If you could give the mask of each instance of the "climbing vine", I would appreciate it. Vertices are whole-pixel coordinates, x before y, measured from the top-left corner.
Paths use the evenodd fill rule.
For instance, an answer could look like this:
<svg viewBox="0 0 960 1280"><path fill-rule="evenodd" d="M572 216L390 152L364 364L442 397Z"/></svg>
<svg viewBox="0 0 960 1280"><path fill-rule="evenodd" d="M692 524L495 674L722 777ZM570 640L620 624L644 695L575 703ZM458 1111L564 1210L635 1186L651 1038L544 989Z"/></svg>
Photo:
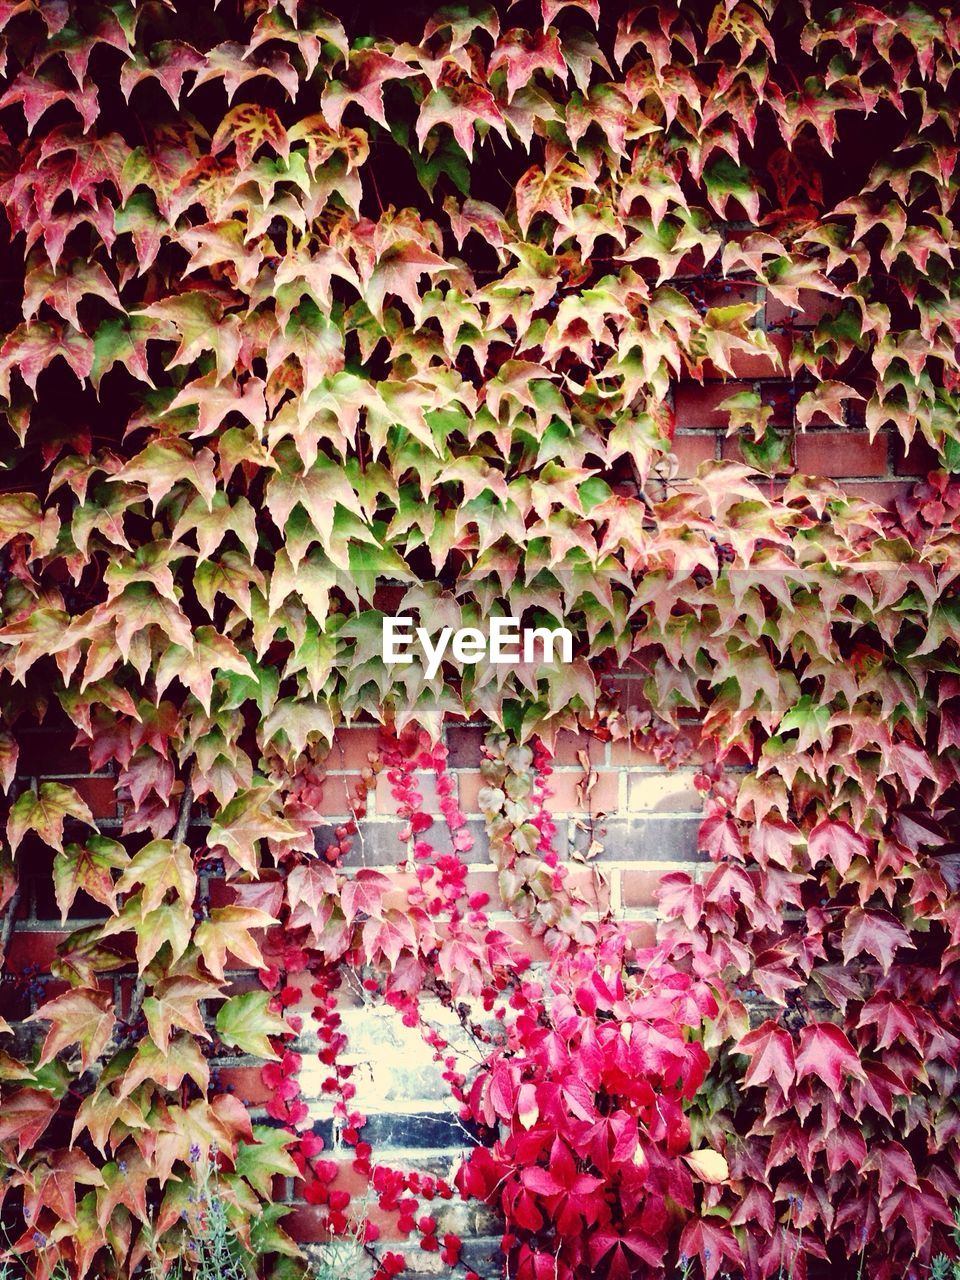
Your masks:
<svg viewBox="0 0 960 1280"><path fill-rule="evenodd" d="M11 0L2 5L3 342L0 346L0 775L9 796L0 866L0 948L10 946L25 863L45 845L63 918L82 894L107 915L70 935L27 1022L0 1022L0 1193L15 1265L35 1277L196 1272L217 1228L233 1265L282 1278L304 1272L272 1189L285 1177L387 1276L400 1274L413 1252L382 1245L311 1124L298 1081L305 1054L317 1052L353 1173L403 1238L469 1276L459 1237L440 1233L430 1200L473 1195L504 1218L503 1255L521 1280L685 1274L920 1276L947 1251L958 1182L960 907L953 849L958 799L960 468L956 179L960 20L945 7L909 0L886 6L766 0L635 7L589 0L327 13L306 1ZM648 744L665 760L704 747L706 877L667 876L660 890L665 925L655 949L576 889L549 815L551 744L565 727ZM336 997L345 979L428 1037L473 1146L454 1182L384 1166L364 1138ZM382 661L382 618L397 613L433 632L502 615L573 631L573 662L477 668L446 659L436 675ZM826 422L928 449L937 467L891 510L796 470L796 436ZM124 819L115 839L66 782L24 788L16 769L24 729L69 721L94 770L113 770ZM481 798L501 902L469 891L463 858L473 842L450 781L441 728L462 714L489 721ZM671 392L679 378L735 382L719 410L740 457L676 479ZM384 729L349 822L318 852L325 764L337 727L366 717ZM374 769L384 773L404 823L396 873L354 865ZM267 1124L218 1084L216 1057L229 1049L266 1059ZM628 660L645 673L639 700L621 701L609 677ZM430 1019L430 1001L457 1015L474 1063ZM765 302L814 323L767 329ZM424 773L435 780L443 839L419 785ZM239 964L260 977L238 990L228 973ZM524 938L553 957L533 971ZM786 386L786 412L767 394L773 377Z"/></svg>

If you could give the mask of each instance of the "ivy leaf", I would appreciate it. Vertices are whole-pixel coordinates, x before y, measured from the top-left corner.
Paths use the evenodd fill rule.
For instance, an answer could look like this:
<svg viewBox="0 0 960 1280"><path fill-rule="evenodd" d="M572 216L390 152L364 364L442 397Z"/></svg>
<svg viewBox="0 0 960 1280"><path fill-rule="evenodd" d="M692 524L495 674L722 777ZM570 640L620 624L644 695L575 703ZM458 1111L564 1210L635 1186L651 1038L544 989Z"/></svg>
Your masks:
<svg viewBox="0 0 960 1280"><path fill-rule="evenodd" d="M769 1019L759 1027L751 1031L740 1040L737 1050L751 1057L745 1076L745 1083L749 1085L761 1085L772 1079L776 1080L784 1094L788 1095L796 1077L796 1065L792 1038L789 1033Z"/></svg>
<svg viewBox="0 0 960 1280"><path fill-rule="evenodd" d="M259 947L251 935L251 930L261 930L278 922L274 917L257 909L238 906L212 908L208 919L202 921L197 927L194 940L203 957L204 963L214 978L222 980L225 975L225 964L228 953L254 968L261 969L266 966Z"/></svg>
<svg viewBox="0 0 960 1280"><path fill-rule="evenodd" d="M832 862L841 876L845 876L854 858L859 857L869 858L869 845L865 838L856 833L847 823L824 820L815 826L808 837L808 849L812 867L822 862Z"/></svg>
<svg viewBox="0 0 960 1280"><path fill-rule="evenodd" d="M264 1199L270 1199L275 1177L295 1177L298 1173L297 1167L287 1148L297 1140L295 1136L284 1129L260 1125L253 1125L254 1143L241 1143L238 1148L235 1164L236 1173L248 1181Z"/></svg>
<svg viewBox="0 0 960 1280"><path fill-rule="evenodd" d="M11 853L15 853L27 831L34 831L44 843L63 853L62 839L64 820L72 818L94 828L95 820L86 803L73 788L59 783L42 782L37 792L28 789L16 800L9 813L6 827Z"/></svg>
<svg viewBox="0 0 960 1280"><path fill-rule="evenodd" d="M216 1028L222 1041L254 1056L265 1058L276 1058L280 1056L272 1047L268 1035L282 1036L291 1034L291 1030L282 1017L270 1011L269 1006L272 996L267 992L252 992L228 998L222 1005L216 1016Z"/></svg>
<svg viewBox="0 0 960 1280"><path fill-rule="evenodd" d="M21 1089L9 1096L5 1096L0 1114L0 1142L5 1142L15 1136L18 1141L18 1159L22 1159L25 1152L35 1146L56 1115L59 1107L58 1096L44 1090L28 1088Z"/></svg>
<svg viewBox="0 0 960 1280"><path fill-rule="evenodd" d="M884 975L889 972L899 947L913 948L910 934L890 912L880 910L855 907L848 912L844 924L842 939L842 951L845 964L849 964L855 956L865 952L875 957L879 962Z"/></svg>
<svg viewBox="0 0 960 1280"><path fill-rule="evenodd" d="M846 1076L863 1082L866 1078L857 1053L841 1029L832 1023L817 1023L804 1026L801 1030L796 1060L797 1080L801 1081L810 1075L826 1084L835 1097L839 1100Z"/></svg>
<svg viewBox="0 0 960 1280"><path fill-rule="evenodd" d="M150 1037L161 1053L166 1053L172 1029L177 1026L204 1039L210 1039L199 1008L199 1000L217 998L223 993L218 983L186 975L167 977L153 987L153 993L143 1000L143 1009Z"/></svg>
<svg viewBox="0 0 960 1280"><path fill-rule="evenodd" d="M74 1044L79 1044L82 1070L87 1070L109 1043L116 1021L112 991L106 990L71 990L43 1004L27 1021L47 1020L51 1025L44 1042L38 1063L41 1067L52 1060L60 1051Z"/></svg>
<svg viewBox="0 0 960 1280"><path fill-rule="evenodd" d="M65 921L78 892L82 891L116 913L117 887L110 872L126 867L130 857L120 842L101 836L92 836L83 845L70 844L54 858L53 874L56 899L61 912L61 920Z"/></svg>
<svg viewBox="0 0 960 1280"><path fill-rule="evenodd" d="M917 1249L920 1250L929 1239L933 1225L936 1221L947 1227L955 1226L953 1216L943 1195L932 1182L921 1178L917 1187L901 1184L880 1206L880 1221L885 1232L889 1230L894 1221L899 1217L907 1225Z"/></svg>
<svg viewBox="0 0 960 1280"><path fill-rule="evenodd" d="M359 914L363 914L371 918L382 920L382 900L392 887L390 879L382 873L365 868L358 871L354 877L344 883L341 893L341 908L348 924L353 922Z"/></svg>
<svg viewBox="0 0 960 1280"><path fill-rule="evenodd" d="M143 886L141 909L145 915L160 905L170 890L174 890L182 901L192 906L197 886L197 876L192 853L187 844L161 839L152 841L139 851L126 866L116 886L118 892L127 892L138 886Z"/></svg>
<svg viewBox="0 0 960 1280"><path fill-rule="evenodd" d="M177 1035L162 1050L149 1036L141 1039L135 1054L125 1070L117 1094L122 1098L129 1096L147 1080L169 1092L174 1092L180 1089L186 1076L190 1076L202 1093L207 1094L210 1077L210 1069L195 1039L187 1035Z"/></svg>

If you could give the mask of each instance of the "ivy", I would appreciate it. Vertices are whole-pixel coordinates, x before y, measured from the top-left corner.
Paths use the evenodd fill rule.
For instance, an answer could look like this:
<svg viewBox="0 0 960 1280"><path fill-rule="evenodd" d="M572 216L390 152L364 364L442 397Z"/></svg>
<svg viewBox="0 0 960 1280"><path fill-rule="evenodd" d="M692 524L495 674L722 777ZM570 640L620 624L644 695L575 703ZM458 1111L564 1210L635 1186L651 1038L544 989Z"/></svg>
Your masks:
<svg viewBox="0 0 960 1280"><path fill-rule="evenodd" d="M53 969L67 989L39 1003L27 1028L2 1024L0 1153L18 1263L34 1276L163 1272L213 1244L188 1204L208 1204L225 1259L285 1278L302 1266L269 1201L272 1178L297 1174L336 1235L376 1254L376 1222L361 1222L307 1121L297 975L307 975L334 1114L358 1174L419 1247L460 1268L461 1245L420 1202L454 1195L449 1183L376 1164L356 1108L335 996L346 973L426 1034L467 1123L491 1141L466 1159L456 1185L502 1212L510 1272L528 1280L680 1270L763 1277L853 1266L869 1277L918 1276L956 1245L959 909L951 859L960 745L956 572L960 523L957 336L957 19L936 4L723 3L630 9L597 0L446 7L417 31L369 34L363 13L330 14L296 0L154 5L21 0L3 6L0 185L5 212L0 446L0 772L9 795L0 877L0 947L8 948L31 848L50 846L57 903L66 918L82 892L110 913L67 939ZM562 728L648 744L667 762L709 747L701 846L713 863L702 882L666 877L658 948L591 910L566 873L549 815L551 745ZM382 662L381 622L389 612L464 626L498 613L574 631L574 663L480 675L447 657L435 676ZM890 511L793 469L792 435L820 421L855 424L925 446L939 465ZM455 799L439 732L452 714L489 720L482 803L503 906L553 957L542 976L465 882L471 835ZM58 715L73 725L94 770L113 769L124 814L118 840L99 832L77 789L56 781L25 791L15 776L21 733ZM721 411L745 458L673 480L671 390L679 378L737 380ZM368 716L384 728L347 823L318 856L324 762L338 727ZM385 772L404 823L398 854L410 881L346 865L376 772ZM225 1046L264 1057L273 1127L253 1126L210 1067ZM421 995L452 1009L481 1060L470 1079ZM758 384L737 375L758 366L787 381L795 410L783 435ZM633 656L646 672L640 699L621 706L605 677ZM786 346L764 328L764 297L790 314ZM445 853L417 783L435 776ZM261 991L232 989L231 957L260 974ZM102 982L130 975L131 999L118 1012ZM398 1275L404 1256L381 1249L380 1274ZM209 901L209 879L223 876L226 900Z"/></svg>

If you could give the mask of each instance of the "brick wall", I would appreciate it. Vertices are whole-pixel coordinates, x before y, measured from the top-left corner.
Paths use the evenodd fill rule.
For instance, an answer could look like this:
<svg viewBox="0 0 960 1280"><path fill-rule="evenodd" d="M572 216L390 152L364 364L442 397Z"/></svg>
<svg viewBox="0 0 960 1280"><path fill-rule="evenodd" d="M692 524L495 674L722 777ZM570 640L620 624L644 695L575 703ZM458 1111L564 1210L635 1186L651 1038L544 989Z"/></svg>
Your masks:
<svg viewBox="0 0 960 1280"><path fill-rule="evenodd" d="M596 838L603 850L587 864L574 862L572 875L619 916L655 930L654 888L664 871L704 867L697 846L699 796L693 787L694 764L670 772L637 748L565 734L558 741L551 806L568 856ZM370 1118L365 1135L375 1145L377 1157L395 1165L411 1164L449 1177L457 1162L463 1139L430 1053L398 1023L345 995L343 1013L359 1084L357 1104ZM774 409L771 427L791 433L790 455L797 470L841 480L845 490L886 504L934 463L921 443L905 454L897 437L883 432L872 442L856 420L845 429L815 421L805 433L794 435L792 384L767 361L750 358L738 367L742 387L754 388ZM15 1023L64 986L49 975L58 945L83 918L61 923L52 888L50 851L28 839L17 859L25 875L24 890L0 988L0 1013ZM71 732L51 729L22 734L19 787L47 779L69 780L86 799L106 834L120 829L113 776L85 772L85 754L71 749ZM677 477L689 476L704 459L738 457L737 440L725 438L726 414L716 406L739 386L709 379L703 385L680 381L675 390ZM496 904L497 880L487 859L478 804L481 725L450 724L445 733L459 799L476 837L470 864L471 888L487 890ZM373 726L342 730L329 759L324 804L332 828L349 815L354 786L377 742ZM386 782L380 778L363 825L363 839L345 861L388 868L397 863L399 819ZM497 1226L479 1208L452 1203L430 1206L444 1230L456 1230L470 1238L466 1256L481 1270L490 1270ZM218 1061L220 1081L256 1108L267 1100L257 1061L234 1057ZM816 322L816 307L797 315L770 301L764 317L775 349L787 356L796 330ZM295 1207L287 1225L301 1241L320 1239L324 1210L298 1201L295 1184L284 1189ZM328 1106L315 1097L312 1110L316 1125L336 1152ZM584 776L582 751L596 774L586 807L577 798ZM134 978L133 971L111 976L122 1008ZM306 1087L323 1076L309 1065L311 1039L304 1038ZM625 671L615 678L625 694L640 675ZM355 1178L345 1153L340 1185L350 1189ZM492 914L507 929L517 928L508 913ZM203 840L202 823L191 833L198 846ZM383 1221L384 1240L391 1238L391 1221ZM423 1266L436 1264L436 1256L422 1255ZM317 845L329 843L321 829Z"/></svg>

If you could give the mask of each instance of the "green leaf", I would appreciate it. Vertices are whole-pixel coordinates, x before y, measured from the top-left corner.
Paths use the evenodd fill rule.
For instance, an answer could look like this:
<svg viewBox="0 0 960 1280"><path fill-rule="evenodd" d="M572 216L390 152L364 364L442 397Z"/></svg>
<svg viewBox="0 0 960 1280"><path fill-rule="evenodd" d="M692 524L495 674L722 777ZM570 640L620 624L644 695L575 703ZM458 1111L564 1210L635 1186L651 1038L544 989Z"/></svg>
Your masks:
<svg viewBox="0 0 960 1280"><path fill-rule="evenodd" d="M279 1056L268 1039L269 1035L280 1036L291 1033L291 1029L281 1017L268 1009L272 997L268 992L258 991L227 998L216 1015L216 1028L224 1044L236 1047L244 1053L263 1058L275 1058Z"/></svg>

